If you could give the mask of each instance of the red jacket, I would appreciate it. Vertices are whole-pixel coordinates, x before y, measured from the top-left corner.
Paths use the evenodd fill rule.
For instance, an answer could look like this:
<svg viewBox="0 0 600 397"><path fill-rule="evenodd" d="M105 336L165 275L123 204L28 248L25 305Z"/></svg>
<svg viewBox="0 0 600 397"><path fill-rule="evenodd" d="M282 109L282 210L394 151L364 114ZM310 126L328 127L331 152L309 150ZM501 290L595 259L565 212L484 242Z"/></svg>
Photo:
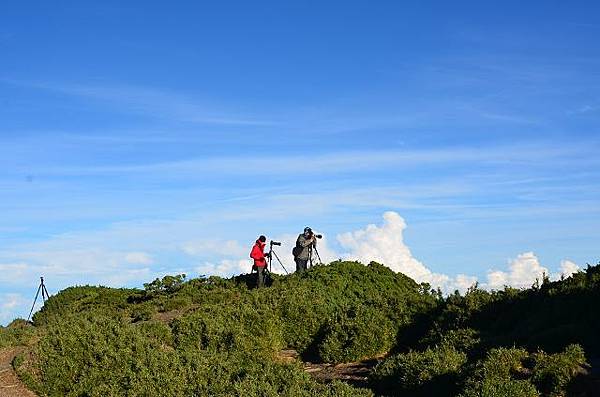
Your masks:
<svg viewBox="0 0 600 397"><path fill-rule="evenodd" d="M254 260L254 264L258 267L265 267L266 265L266 261L265 257L264 250L266 243L264 243L259 240L257 240L251 251L250 256Z"/></svg>

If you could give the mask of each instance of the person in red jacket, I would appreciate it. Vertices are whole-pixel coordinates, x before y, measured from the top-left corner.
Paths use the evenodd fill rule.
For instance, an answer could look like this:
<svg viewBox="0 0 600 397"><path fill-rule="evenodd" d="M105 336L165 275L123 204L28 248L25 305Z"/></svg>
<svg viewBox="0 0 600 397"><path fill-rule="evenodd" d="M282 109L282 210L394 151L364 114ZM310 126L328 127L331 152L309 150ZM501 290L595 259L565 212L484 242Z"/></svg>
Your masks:
<svg viewBox="0 0 600 397"><path fill-rule="evenodd" d="M266 245L266 237L262 234L256 241L251 251L250 256L254 261L253 270L256 269L257 271L257 286L260 288L264 286L265 273L265 269L267 264L266 259L268 255L264 253L264 249Z"/></svg>

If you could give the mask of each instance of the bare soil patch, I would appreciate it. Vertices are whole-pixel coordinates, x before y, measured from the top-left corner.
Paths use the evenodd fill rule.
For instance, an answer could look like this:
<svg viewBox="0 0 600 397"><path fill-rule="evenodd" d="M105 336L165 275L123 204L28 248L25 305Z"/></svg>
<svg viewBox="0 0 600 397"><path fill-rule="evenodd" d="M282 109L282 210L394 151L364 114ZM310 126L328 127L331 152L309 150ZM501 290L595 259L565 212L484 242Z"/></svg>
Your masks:
<svg viewBox="0 0 600 397"><path fill-rule="evenodd" d="M28 389L25 386L18 378L12 367L12 361L17 355L24 351L24 348L9 348L0 350L0 397L36 397L36 395Z"/></svg>
<svg viewBox="0 0 600 397"><path fill-rule="evenodd" d="M343 381L357 387L368 387L368 375L374 367L380 361L380 357L377 357L351 363L331 364L303 362L304 370L312 375L316 379L323 382L330 382L334 380L338 380ZM283 362L291 362L299 359L298 354L295 350L282 350L277 358Z"/></svg>

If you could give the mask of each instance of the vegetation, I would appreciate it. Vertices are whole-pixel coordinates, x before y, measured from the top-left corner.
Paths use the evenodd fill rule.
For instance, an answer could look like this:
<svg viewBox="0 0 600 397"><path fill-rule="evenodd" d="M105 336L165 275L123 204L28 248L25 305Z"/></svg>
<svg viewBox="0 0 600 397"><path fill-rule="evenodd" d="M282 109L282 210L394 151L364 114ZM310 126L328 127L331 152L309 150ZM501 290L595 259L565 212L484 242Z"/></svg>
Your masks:
<svg viewBox="0 0 600 397"><path fill-rule="evenodd" d="M585 351L589 357L599 357L600 322L595 312L600 300L600 264L561 281L551 282L547 279L526 290L507 289L490 292L473 287L464 296L456 293L439 302L434 310L420 315L399 333L393 354L377 366L370 377L373 390L389 395L484 396L566 396L570 386L585 370Z"/></svg>
<svg viewBox="0 0 600 397"><path fill-rule="evenodd" d="M5 347L12 346L25 345L29 343L35 334L35 329L26 320L20 319L16 319L10 323L7 327L0 327L0 349Z"/></svg>
<svg viewBox="0 0 600 397"><path fill-rule="evenodd" d="M144 285L144 290L85 286L69 288L50 298L33 319L35 327L20 319L0 331L0 347L27 344L31 347L14 362L22 379L41 395L54 396L281 396L439 396L565 396L586 370L586 356L598 356L600 349L595 336L600 333L600 323L594 311L600 301L600 265L557 282L544 281L528 290L507 289L491 292L474 287L463 295L457 293L444 298L426 284L420 284L377 263L366 265L339 261L326 266L315 266L303 275L273 276L268 288L254 290L250 274L232 278L206 277L187 280L185 275L169 276ZM319 383L305 372L300 362L288 363L279 358L280 350L293 347L305 361L328 363L343 363L384 356L369 377L370 391L339 382Z"/></svg>
<svg viewBox="0 0 600 397"><path fill-rule="evenodd" d="M371 376L371 381L376 389L382 392L393 393L398 395L415 396L421 395L426 396L455 395L455 387L459 373L467 360L465 354L448 345L444 345L438 348L428 348L422 352L413 351L393 355L377 366Z"/></svg>

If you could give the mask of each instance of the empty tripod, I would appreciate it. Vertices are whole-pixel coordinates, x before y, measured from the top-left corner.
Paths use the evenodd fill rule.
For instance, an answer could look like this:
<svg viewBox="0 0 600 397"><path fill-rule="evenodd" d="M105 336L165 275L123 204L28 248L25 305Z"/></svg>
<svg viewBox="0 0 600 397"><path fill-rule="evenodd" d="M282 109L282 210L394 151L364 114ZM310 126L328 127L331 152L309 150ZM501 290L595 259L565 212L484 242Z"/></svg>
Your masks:
<svg viewBox="0 0 600 397"><path fill-rule="evenodd" d="M28 321L30 320L38 297L41 290L43 302L45 303L46 300L50 297L45 285L43 277L40 277L40 284L37 290L31 310L28 317Z"/></svg>

